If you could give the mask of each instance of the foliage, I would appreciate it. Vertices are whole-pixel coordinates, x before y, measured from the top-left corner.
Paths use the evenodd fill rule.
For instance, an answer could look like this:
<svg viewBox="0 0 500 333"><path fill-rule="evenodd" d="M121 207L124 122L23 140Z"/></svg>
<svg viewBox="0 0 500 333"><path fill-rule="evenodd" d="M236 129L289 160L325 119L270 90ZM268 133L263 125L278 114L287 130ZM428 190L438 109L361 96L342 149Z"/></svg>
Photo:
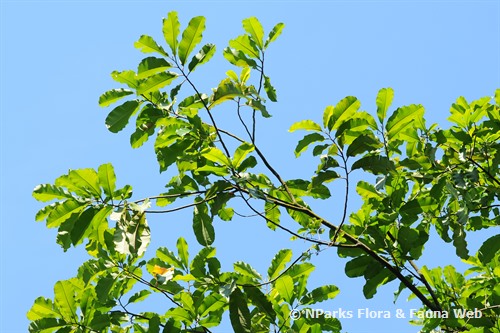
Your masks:
<svg viewBox="0 0 500 333"><path fill-rule="evenodd" d="M448 129L426 124L423 105L391 106L394 93L391 88L380 89L375 102L375 116L363 110L357 97L349 96L324 109L321 123L305 120L292 124L290 131L307 131L294 150L297 157L309 150L319 166L308 178L285 180L262 153L256 135L256 119L271 117L266 103L277 101L277 93L264 69L264 57L271 43L277 39L285 25L279 23L266 35L259 21L254 16L243 21L244 34L231 40L222 53L228 62L239 68L239 73L229 69L225 78L208 94L200 92L190 75L217 53L215 45L208 43L198 48L205 26L205 17L193 17L181 34L177 13L171 12L163 21L163 33L167 49L148 35L141 36L134 46L148 56L141 61L136 71L112 72L113 79L127 87L110 90L100 96L99 103L103 108L117 103L105 120L110 132L120 132L136 116L130 143L135 149L154 136L154 149L161 171L176 169L176 174L166 185L167 191L156 196L132 201L132 186L117 187L113 165L104 163L97 169L71 170L51 184L38 185L32 193L36 200L51 203L37 212L36 221L46 221L47 228L58 228L57 241L64 250L83 243L92 258L82 264L75 277L55 283L53 299L38 297L28 314L31 332L207 332L220 324L227 310L234 332L340 332L341 324L338 319L323 317L292 318L293 311L306 311L312 305L335 297L339 289L330 283L309 291L307 281L314 268L309 259L310 254L335 247L339 257L346 258L345 273L348 277L364 277L364 297L372 298L380 286L397 280L399 287L396 296L405 289L422 302L422 309L441 313L468 310L480 311L481 317L421 318L413 322L427 332L437 329L447 332L499 332L500 296L499 235L487 238L476 254L469 253L466 236L470 233L499 225L500 89L493 100L489 96L468 103L462 96L451 106ZM235 208L243 205L267 222L269 229L282 232L310 243L311 249L295 257L290 249L282 249L273 258L266 273L259 272L245 262L235 262L232 271L222 271L213 243L216 236L214 219L230 221L235 218ZM180 237L174 250L160 246L150 260L144 260L151 237L146 216L160 207L167 207L164 214L179 209L192 210L192 229L202 249L192 257L185 239ZM420 259L432 228L445 242L453 244L457 256L471 267L463 275L452 267L418 268L414 260ZM342 219L333 223L318 214L307 204L315 199L330 200L335 184L345 189ZM245 131L242 135L219 127L213 113L222 104L232 106ZM162 294L169 303L168 308L155 312L132 313L128 305L146 301L152 293ZM360 209L349 214L347 210L353 173L363 174L366 179L357 182L354 189L362 200ZM294 228L285 227L281 222L288 217L296 223ZM186 205L174 206L181 200L192 200ZM327 242L318 236L325 232L329 234Z"/></svg>

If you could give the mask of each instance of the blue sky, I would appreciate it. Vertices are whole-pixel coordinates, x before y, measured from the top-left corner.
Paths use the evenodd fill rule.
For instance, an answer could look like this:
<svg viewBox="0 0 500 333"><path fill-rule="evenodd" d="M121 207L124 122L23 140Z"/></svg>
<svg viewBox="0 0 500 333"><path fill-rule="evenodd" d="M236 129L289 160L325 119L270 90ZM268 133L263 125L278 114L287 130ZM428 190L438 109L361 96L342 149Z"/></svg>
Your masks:
<svg viewBox="0 0 500 333"><path fill-rule="evenodd" d="M161 41L161 19L175 9L184 25L192 16L203 15L208 19L203 41L217 44L218 52L213 62L199 69L194 77L205 92L216 86L231 66L223 60L221 53L228 40L242 33L241 20L250 16L258 17L268 32L276 22L284 22L286 26L282 35L269 50L266 67L278 92L279 102L270 107L273 118L260 122L259 137L264 151L286 178L308 177L315 167L308 154L297 161L292 153L300 134L286 132L291 124L302 119L320 120L325 106L333 104L347 95L357 96L367 111L374 112L377 90L391 86L395 91L394 106L418 103L425 105L427 121L445 124L450 104L461 94L469 100L492 94L500 85L500 3L495 1L134 1L3 1L1 5L1 193L0 332L26 332L28 323L25 314L37 296L52 297L54 282L75 276L77 267L87 258L82 248L71 249L65 254L55 242L56 232L34 221L34 214L42 206L31 197L31 190L39 183L49 183L69 169L95 167L108 162L114 163L119 185L132 184L135 199L160 193L172 174L159 174L151 144L134 151L128 144L130 129L113 136L103 125L108 110L99 108L96 101L101 93L117 86L108 75L112 70L133 69L144 55L132 47L141 34L149 34ZM218 254L227 270L236 260L245 260L264 273L275 252L284 247L293 248L295 256L307 248L307 244L289 242L286 235L270 232L257 219L216 224ZM341 287L341 294L332 302L320 307L335 310L339 308L354 310L366 307L376 310L419 308L419 303L406 303L403 297L393 306L391 296L396 284L383 287L372 301L364 300L361 291L362 279L347 279L342 276L344 262L337 260L333 251L325 251L312 260L318 267L311 277L312 284L331 283ZM188 214L150 217L153 239L150 250L163 246L174 248L177 237L183 234L196 249ZM401 319L351 320L343 321L344 330L350 333L373 332L414 332L418 329ZM427 255L419 261L419 265L442 266L452 263L458 265L451 249L445 250L439 240L429 244ZM312 205L322 214L334 220L340 210L332 202ZM222 108L215 116L227 127L236 125Z"/></svg>

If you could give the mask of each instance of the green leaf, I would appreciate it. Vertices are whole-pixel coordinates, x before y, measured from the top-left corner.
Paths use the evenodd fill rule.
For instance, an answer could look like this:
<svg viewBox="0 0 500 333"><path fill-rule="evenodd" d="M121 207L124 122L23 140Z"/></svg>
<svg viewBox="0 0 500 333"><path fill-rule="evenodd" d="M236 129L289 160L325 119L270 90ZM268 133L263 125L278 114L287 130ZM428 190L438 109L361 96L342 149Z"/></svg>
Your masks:
<svg viewBox="0 0 500 333"><path fill-rule="evenodd" d="M55 297L54 295L55 304L62 316L66 321L73 322L77 320L76 309L75 289L73 285L69 280L55 282L54 291Z"/></svg>
<svg viewBox="0 0 500 333"><path fill-rule="evenodd" d="M305 135L304 138L299 141L295 149L295 156L298 157L302 154L302 152L306 150L311 143L316 142L323 142L324 140L324 136L319 133L310 133L312 134Z"/></svg>
<svg viewBox="0 0 500 333"><path fill-rule="evenodd" d="M218 86L214 91L212 98L212 102L210 108L225 101L234 99L236 97L244 97L243 93L240 86L238 86L228 78L221 80Z"/></svg>
<svg viewBox="0 0 500 333"><path fill-rule="evenodd" d="M151 57L147 57L142 60L138 65L137 78L142 79L150 76L157 73L164 71L169 68L173 67L173 65L163 58Z"/></svg>
<svg viewBox="0 0 500 333"><path fill-rule="evenodd" d="M395 277L389 271L385 270L381 270L381 271L371 278L366 281L366 283L363 288L363 293L366 299L371 299L376 294L377 290L378 287L394 279Z"/></svg>
<svg viewBox="0 0 500 333"><path fill-rule="evenodd" d="M131 100L133 101L128 101L121 105L113 109L108 115L105 121L107 127L110 132L116 133L122 130L128 123L130 117L138 110L140 103L136 100Z"/></svg>
<svg viewBox="0 0 500 333"><path fill-rule="evenodd" d="M147 290L142 290L138 292L137 292L130 297L127 304L139 302L145 300L151 293L151 291Z"/></svg>
<svg viewBox="0 0 500 333"><path fill-rule="evenodd" d="M82 242L83 238L88 234L88 229L92 223L93 218L97 214L98 210L94 207L90 207L82 212L78 217L74 224L73 228L71 229L70 236L71 241L74 246Z"/></svg>
<svg viewBox="0 0 500 333"><path fill-rule="evenodd" d="M355 258L346 263L345 268L345 273L348 277L352 278L356 277L363 276L369 264L373 263L373 259L368 256L364 255Z"/></svg>
<svg viewBox="0 0 500 333"><path fill-rule="evenodd" d="M177 240L177 248L179 256L184 267L187 268L189 264L189 260L188 245L185 239L181 237Z"/></svg>
<svg viewBox="0 0 500 333"><path fill-rule="evenodd" d="M201 16L197 16L192 18L189 23L187 28L183 32L181 40L179 44L179 58L182 65L184 65L188 56L202 39L202 34L205 29L205 17Z"/></svg>
<svg viewBox="0 0 500 333"><path fill-rule="evenodd" d="M157 91L162 88L168 85L176 78L177 78L178 74L168 71L167 72L163 72L156 74L150 76L141 82L137 88L137 95L144 95L153 92Z"/></svg>
<svg viewBox="0 0 500 333"><path fill-rule="evenodd" d="M89 205L85 203L78 202L72 199L69 199L56 206L47 217L47 227L50 228L58 227L64 222L73 216L73 215L78 214Z"/></svg>
<svg viewBox="0 0 500 333"><path fill-rule="evenodd" d="M116 177L114 171L114 169L111 163L107 163L100 166L99 166L98 170L98 174L99 184L102 188L105 194L111 199L116 188Z"/></svg>
<svg viewBox="0 0 500 333"><path fill-rule="evenodd" d="M136 256L139 257L143 255L150 241L150 230L143 212L134 212L133 217L126 211L121 214L120 219L117 223L114 231L113 238L115 249L118 253Z"/></svg>
<svg viewBox="0 0 500 333"><path fill-rule="evenodd" d="M297 122L292 125L289 130L289 132L293 132L297 130L301 130L314 131L320 132L321 130L321 126L313 121L311 120L304 120Z"/></svg>
<svg viewBox="0 0 500 333"><path fill-rule="evenodd" d="M381 123L382 123L386 116L387 111L391 104L394 96L394 92L392 88L383 88L379 90L376 99L377 111L377 115L380 122Z"/></svg>
<svg viewBox="0 0 500 333"><path fill-rule="evenodd" d="M101 189L99 185L99 180L97 172L91 168L72 170L68 173L69 180L76 186L88 193L94 196L99 198L101 195Z"/></svg>
<svg viewBox="0 0 500 333"><path fill-rule="evenodd" d="M246 55L252 58L259 58L259 51L254 41L250 39L251 38L247 35L243 35L229 41L229 46L244 53Z"/></svg>
<svg viewBox="0 0 500 333"><path fill-rule="evenodd" d="M238 168L241 164L247 155L255 149L254 145L250 143L246 142L244 142L237 148L234 154L233 161L233 167Z"/></svg>
<svg viewBox="0 0 500 333"><path fill-rule="evenodd" d="M257 68L257 64L253 59L249 59L242 51L227 47L223 50L223 54L226 59L227 60L232 64L239 67L247 67L249 66L253 68ZM265 80L265 86L266 92L267 92L266 86L266 82ZM268 92L268 96L271 100L275 101L269 96ZM267 76L264 76L264 77L266 81L266 77Z"/></svg>
<svg viewBox="0 0 500 333"><path fill-rule="evenodd" d="M304 296L301 300L301 304L306 305L314 304L320 302L322 302L326 300L335 298L338 293L340 292L338 288L336 286L332 285L327 285L316 288L309 293Z"/></svg>
<svg viewBox="0 0 500 333"><path fill-rule="evenodd" d="M32 194L35 199L39 201L45 202L50 201L56 199L73 198L72 194L63 188L49 184L40 184L35 187Z"/></svg>
<svg viewBox="0 0 500 333"><path fill-rule="evenodd" d="M370 199L372 198L380 200L382 199L382 193L381 193L372 185L371 184L364 181L359 181L356 187L356 192L364 199Z"/></svg>
<svg viewBox="0 0 500 333"><path fill-rule="evenodd" d="M255 306L264 313L273 321L276 319L276 312L274 311L272 303L268 299L264 293L258 288L250 286L243 286L244 290L247 297L251 302Z"/></svg>
<svg viewBox="0 0 500 333"><path fill-rule="evenodd" d="M248 99L245 104L251 107L255 110L260 111L263 117L266 118L270 118L271 116L267 110L265 104L263 104L260 100L254 99Z"/></svg>
<svg viewBox="0 0 500 333"><path fill-rule="evenodd" d="M65 328L71 329L72 325L61 319L51 318L42 318L30 323L28 330L31 333L49 333L53 332L57 330L58 333L68 332L68 330L62 330Z"/></svg>
<svg viewBox="0 0 500 333"><path fill-rule="evenodd" d="M275 41L280 35L281 34L284 27L284 24L282 23L277 23L270 32L266 41L264 47L266 47L271 43Z"/></svg>
<svg viewBox="0 0 500 333"><path fill-rule="evenodd" d="M252 267L247 263L240 261L233 263L234 271L243 275L243 276L247 276L253 279L262 280L262 276Z"/></svg>
<svg viewBox="0 0 500 333"><path fill-rule="evenodd" d="M46 298L42 297L38 297L35 301L33 305L27 314L27 318L32 321L43 318L60 318L61 315L55 306L51 299Z"/></svg>
<svg viewBox="0 0 500 333"><path fill-rule="evenodd" d="M202 49L195 55L194 55L190 62L188 66L189 71L191 72L199 65L203 64L207 62L212 58L215 53L217 47L213 44L207 44L202 47Z"/></svg>
<svg viewBox="0 0 500 333"><path fill-rule="evenodd" d="M177 14L174 10L168 13L168 17L163 19L163 29L162 29L165 40L171 49L174 56L177 54L177 42L178 36L180 32L180 25Z"/></svg>
<svg viewBox="0 0 500 333"><path fill-rule="evenodd" d="M239 288L235 288L232 292L229 299L229 314L231 323L235 333L250 333L252 332L250 312L247 306L247 302L243 294Z"/></svg>
<svg viewBox="0 0 500 333"><path fill-rule="evenodd" d="M275 226L280 224L280 219L281 213L279 208L280 207L275 204L269 202L265 202L265 216L267 220L267 226L272 230L276 230L277 226Z"/></svg>
<svg viewBox="0 0 500 333"><path fill-rule="evenodd" d="M133 93L133 91L126 89L121 88L119 89L113 89L106 92L102 94L99 98L99 106L104 107L108 106L113 103L128 95L134 94Z"/></svg>
<svg viewBox="0 0 500 333"><path fill-rule="evenodd" d="M362 135L356 138L349 146L347 150L347 155L352 157L366 152L370 152L379 148L383 147L382 142L370 132L369 134Z"/></svg>
<svg viewBox="0 0 500 333"><path fill-rule="evenodd" d="M324 113L323 117L323 121L325 125L330 131L336 129L346 121L350 119L356 112L360 107L361 104L357 98L353 96L347 96L336 104L335 107L330 106L326 107Z"/></svg>
<svg viewBox="0 0 500 333"><path fill-rule="evenodd" d="M276 90L271 84L271 80L269 77L269 76L264 75L264 89L266 92L267 97L273 102L277 102L278 101L278 97L276 94Z"/></svg>
<svg viewBox="0 0 500 333"><path fill-rule="evenodd" d="M231 162L230 161L227 157L220 149L216 148L207 148L202 154L202 156L206 159L224 166L231 166Z"/></svg>
<svg viewBox="0 0 500 333"><path fill-rule="evenodd" d="M496 106L500 107L500 89L497 89L495 90L494 99Z"/></svg>
<svg viewBox="0 0 500 333"><path fill-rule="evenodd" d="M291 301L294 296L294 285L293 281L291 277L287 275L282 275L275 283L275 288L283 299L284 300L288 303L291 303Z"/></svg>
<svg viewBox="0 0 500 333"><path fill-rule="evenodd" d="M275 256L272 260L271 264L268 270L268 275L270 280L276 279L285 268L287 263L291 260L292 255L292 251L289 249L281 249Z"/></svg>
<svg viewBox="0 0 500 333"><path fill-rule="evenodd" d="M182 270L183 268L183 264L181 260L171 251L169 250L165 247L159 247L156 252L156 256L161 260L165 262L174 267Z"/></svg>
<svg viewBox="0 0 500 333"><path fill-rule="evenodd" d="M126 84L127 86L131 88L136 89L138 84L137 76L135 72L131 70L128 70L120 72L114 71L111 73L112 79L120 83Z"/></svg>
<svg viewBox="0 0 500 333"><path fill-rule="evenodd" d="M217 293L213 293L208 295L208 296L203 298L202 302L198 308L197 311L198 312L200 317L204 317L218 310L223 308L226 304L226 301L223 296Z"/></svg>
<svg viewBox="0 0 500 333"><path fill-rule="evenodd" d="M390 171L395 169L393 161L388 158L384 156L366 156L354 162L351 169L353 170L360 169L360 168L376 175L379 174L386 174Z"/></svg>
<svg viewBox="0 0 500 333"><path fill-rule="evenodd" d="M496 235L487 239L482 245L478 251L478 255L477 256L483 265L487 265L489 263L497 256L500 249L500 235Z"/></svg>
<svg viewBox="0 0 500 333"><path fill-rule="evenodd" d="M213 222L212 218L208 213L208 208L206 204L201 202L203 200L199 197L194 200L198 203L194 208L193 215L193 229L198 242L203 246L207 246L212 244L215 239L215 232L212 223Z"/></svg>
<svg viewBox="0 0 500 333"><path fill-rule="evenodd" d="M243 27L246 32L251 36L253 40L259 48L261 51L264 47L263 40L264 35L264 31L262 26L258 19L255 17L249 17L251 18L244 19L243 22Z"/></svg>
<svg viewBox="0 0 500 333"><path fill-rule="evenodd" d="M190 325L193 321L194 320L193 315L192 315L186 310L182 308L178 307L178 308L171 309L166 312L165 315L168 318L172 318L177 321L179 321L186 324L186 325Z"/></svg>
<svg viewBox="0 0 500 333"><path fill-rule="evenodd" d="M135 47L144 53L151 53L156 52L164 56L168 56L168 55L161 46L159 46L153 38L147 35L142 35L134 44Z"/></svg>
<svg viewBox="0 0 500 333"><path fill-rule="evenodd" d="M297 264L293 265L287 272L288 277L289 275L294 280L296 280L300 278L306 277L306 278L314 271L315 267L314 265L308 262L303 262L305 263Z"/></svg>
<svg viewBox="0 0 500 333"><path fill-rule="evenodd" d="M399 108L394 112L388 120L386 126L387 135L389 141L399 138L400 134L406 129L414 123L416 124L414 125L420 127L419 124L423 121L419 120L422 119L424 112L423 106L419 105L412 105Z"/></svg>

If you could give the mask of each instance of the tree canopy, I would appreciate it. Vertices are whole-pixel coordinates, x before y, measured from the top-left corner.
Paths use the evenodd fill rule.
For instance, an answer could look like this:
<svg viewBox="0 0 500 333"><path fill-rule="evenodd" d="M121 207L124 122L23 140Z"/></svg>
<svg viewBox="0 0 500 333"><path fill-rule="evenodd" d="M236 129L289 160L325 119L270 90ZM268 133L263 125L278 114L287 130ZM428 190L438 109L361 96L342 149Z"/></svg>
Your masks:
<svg viewBox="0 0 500 333"><path fill-rule="evenodd" d="M352 95L324 108L321 123L306 119L292 124L289 130L304 133L294 149L297 158L313 158L317 170L298 179L286 179L263 152L257 133L258 123L271 116L267 106L278 101L278 93L265 69L265 55L285 26L279 22L267 33L255 16L243 20L244 34L231 39L221 53L233 67L210 92L202 92L191 74L213 58L217 46L208 42L199 48L205 28L205 17L193 17L182 30L176 12L170 12L163 22L163 42L143 34L133 45L146 55L135 70L113 71L112 78L122 85L99 96L100 107L115 105L104 121L113 134L132 125L131 146L137 149L152 139L160 171L175 171L164 192L144 198L133 198L132 185L119 186L111 162L97 167L72 170L56 179L53 184L41 184L32 191L36 200L49 203L36 214L36 221L45 221L48 228L57 228L57 243L64 249L84 245L91 259L82 264L73 278L56 282L53 298L38 297L28 313L29 332L210 332L219 325L227 311L234 332L340 332L342 319L334 316L312 315L316 304L336 297L339 291L333 278L325 279L324 285L311 289L307 281L314 268L310 255L335 255L345 259L344 275L364 279L363 296L372 299L381 285L390 284L397 288L396 297L407 289L423 306L414 322L424 332L500 332L500 235L487 236L476 253L469 253L467 235L499 225L500 91L471 102L460 96L451 107L447 126L427 123L423 105L392 106L394 91L388 87L379 90L372 113L362 110L360 101ZM267 272L260 272L244 261L235 262L231 271L223 271L214 244L217 220L231 221L245 217L241 210L259 218L273 231L310 244L309 250L299 254L281 248L269 264ZM191 227L201 250L192 256L186 239L180 234L175 248L148 249L151 233L146 216L157 213L166 214L180 210L192 211ZM456 250L456 256L470 267L464 274L451 267L418 267L416 261L422 256L432 231ZM342 211L340 220L333 221L312 209L314 200L329 200ZM166 298L165 308L135 312L129 308L135 303L145 304L153 292ZM239 120L240 128L223 128L215 115L221 107ZM355 212L347 209L354 190L362 204ZM331 194L343 189L343 196Z"/></svg>

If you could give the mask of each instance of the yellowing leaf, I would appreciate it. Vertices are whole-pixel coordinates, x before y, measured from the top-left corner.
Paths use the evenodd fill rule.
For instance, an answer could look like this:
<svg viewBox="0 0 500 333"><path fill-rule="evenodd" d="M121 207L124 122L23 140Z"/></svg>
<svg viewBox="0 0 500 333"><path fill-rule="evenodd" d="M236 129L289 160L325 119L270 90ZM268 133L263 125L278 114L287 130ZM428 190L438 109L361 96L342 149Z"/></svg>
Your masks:
<svg viewBox="0 0 500 333"><path fill-rule="evenodd" d="M172 279L174 274L174 269L173 267L167 268L162 267L157 265L155 265L153 269L153 273L157 275L162 276L167 281Z"/></svg>

